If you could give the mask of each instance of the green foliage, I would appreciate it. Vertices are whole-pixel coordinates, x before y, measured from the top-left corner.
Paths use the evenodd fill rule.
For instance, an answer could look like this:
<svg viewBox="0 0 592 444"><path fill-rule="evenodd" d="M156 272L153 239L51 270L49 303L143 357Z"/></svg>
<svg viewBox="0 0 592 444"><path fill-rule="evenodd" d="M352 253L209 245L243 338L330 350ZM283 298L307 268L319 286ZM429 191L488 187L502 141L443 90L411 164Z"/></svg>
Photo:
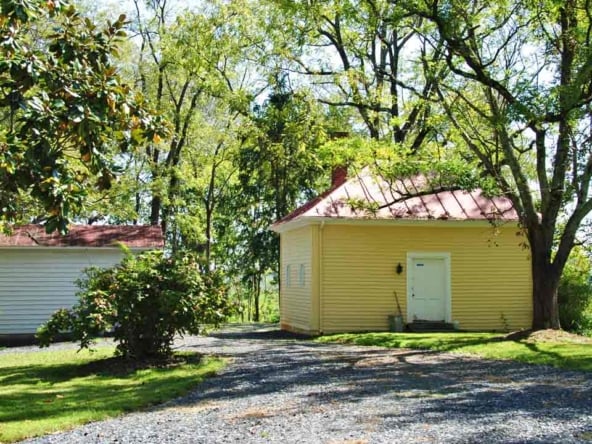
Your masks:
<svg viewBox="0 0 592 444"><path fill-rule="evenodd" d="M74 7L66 2L36 0L24 2L7 0L0 4L0 110L3 122L0 132L0 219L11 221L17 218L23 192L41 204L46 220L47 231L59 230L64 232L71 217L81 211L89 188L109 189L117 172L113 158L114 154L140 146L147 140L158 140L168 132L162 121L147 109L141 97L121 81L113 60L124 37L125 15L101 28L79 14Z"/></svg>
<svg viewBox="0 0 592 444"><path fill-rule="evenodd" d="M533 265L533 329L560 328L557 291L561 275L579 234L592 209L591 139L590 133L592 90L590 86L590 71L592 56L592 17L588 3L583 0L546 1L533 3L516 0L493 2L486 0L463 1L453 0L443 2L425 0L420 2L407 2L405 6L411 15L419 15L434 26L429 32L421 32L420 39L433 48L442 48L447 73L437 84L438 102L451 128L445 139L465 151L468 160L476 164L480 172L494 180L502 194L511 200L528 239Z"/></svg>
<svg viewBox="0 0 592 444"><path fill-rule="evenodd" d="M429 27L429 23L405 11L406 3L384 1L334 0L304 2L277 0L261 0L270 8L266 12L269 21L267 34L277 65L284 66L296 77L314 85L317 97L332 108L348 111L349 123L347 130L363 131L372 138L407 144L415 150L432 137L432 123L428 122L433 113L436 81L444 73L438 68L442 53L438 46L424 45L416 38L420 29ZM417 100L421 97L430 98L431 104Z"/></svg>
<svg viewBox="0 0 592 444"><path fill-rule="evenodd" d="M255 311L254 303L258 302L254 298L253 290L244 285L236 285L237 291L231 296L236 309L233 315L228 319L228 323L242 323L254 321ZM277 284L274 284L274 290L261 290L259 298L259 318L258 322L267 323L279 323L280 319L279 304L279 295L277 289Z"/></svg>
<svg viewBox="0 0 592 444"><path fill-rule="evenodd" d="M185 394L206 378L222 368L225 361L210 357L196 360L194 355L184 354L178 356L180 364L163 367L129 365L111 357L114 350L110 347L101 347L93 352L57 349L45 352L3 354L0 363L0 437L2 443L12 442L69 429L91 421L101 420L155 405Z"/></svg>
<svg viewBox="0 0 592 444"><path fill-rule="evenodd" d="M355 172L367 167L371 166L373 172L387 180L394 181L421 174L429 177L431 186L435 188L446 187L468 190L479 188L489 195L499 195L499 188L493 179L480 174L478 164L467 157L466 153L459 150L445 149L438 143L426 142L420 150L414 151L408 148L403 144L394 144L387 140L373 140L358 135L329 141L323 145L318 156L328 165L348 165L350 172Z"/></svg>
<svg viewBox="0 0 592 444"><path fill-rule="evenodd" d="M264 300L273 296L264 294L267 287L277 288L279 256L279 238L268 229L270 225L283 217L327 186L323 180L329 177L320 158L320 149L326 139L325 120L322 110L311 96L303 91L292 91L282 79L277 79L273 92L262 105L255 107L249 137L241 146L236 156L236 163L238 167L238 180L223 204L223 215L216 222L216 229L222 241L217 251L233 274L237 276L240 288L235 292L250 320L259 321L267 316L262 311Z"/></svg>
<svg viewBox="0 0 592 444"><path fill-rule="evenodd" d="M218 209L218 202L232 179L234 167L230 165L229 158L241 140L238 129L241 125L241 117L248 113L253 94L248 78L251 68L246 60L251 47L244 35L245 25L250 19L249 10L242 1L209 1L194 7L189 6L182 12L165 0L157 0L147 3L135 0L137 13L135 26L141 39L140 51L135 51L136 82L149 99L173 124L173 134L167 146L156 144L149 146L146 157L136 163L143 171L139 176L146 185L136 191L143 196L136 200L136 212L140 217L147 216L151 224L162 224L172 249L183 248L183 242L192 247L205 243L205 255L209 261L212 238L212 220Z"/></svg>
<svg viewBox="0 0 592 444"><path fill-rule="evenodd" d="M564 270L559 286L558 292L560 321L563 328L567 330L583 334L592 335L592 265L588 256L580 249L574 249L570 258Z"/></svg>
<svg viewBox="0 0 592 444"><path fill-rule="evenodd" d="M86 277L80 280L79 303L70 310L59 310L38 330L38 337L42 346L47 346L59 332L71 331L76 341L80 342L81 348L89 348L97 335L111 331L117 344L117 353L125 357L139 359L171 356L171 347L176 334L198 334L203 324L218 325L231 312L221 274L213 272L200 272L200 263L194 254L180 253L172 257L166 257L162 251L148 251L135 256L128 252L120 265L105 269L91 268L86 270Z"/></svg>

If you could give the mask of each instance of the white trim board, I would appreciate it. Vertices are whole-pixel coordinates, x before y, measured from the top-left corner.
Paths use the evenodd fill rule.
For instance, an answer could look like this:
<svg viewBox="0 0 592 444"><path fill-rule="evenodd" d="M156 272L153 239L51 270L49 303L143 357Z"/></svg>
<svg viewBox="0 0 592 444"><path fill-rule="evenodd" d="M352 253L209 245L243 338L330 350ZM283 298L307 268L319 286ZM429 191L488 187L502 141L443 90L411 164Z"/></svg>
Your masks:
<svg viewBox="0 0 592 444"><path fill-rule="evenodd" d="M405 219L407 218L380 219L362 218L358 219L350 218L340 218L308 216L304 217L301 216L289 221L273 224L267 228L277 233L281 233L310 225L319 225L323 224L332 225L376 226L401 226L454 227L458 228L463 227L486 227L503 226L518 227L518 222L514 220L505 220L492 222L488 220L461 220L423 219Z"/></svg>

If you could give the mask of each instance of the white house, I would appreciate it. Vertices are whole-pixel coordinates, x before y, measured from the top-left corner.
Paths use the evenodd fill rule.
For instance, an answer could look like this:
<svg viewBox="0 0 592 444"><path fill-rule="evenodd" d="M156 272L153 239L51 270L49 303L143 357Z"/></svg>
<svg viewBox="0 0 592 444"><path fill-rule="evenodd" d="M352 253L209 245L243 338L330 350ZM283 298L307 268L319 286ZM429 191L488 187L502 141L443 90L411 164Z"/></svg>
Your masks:
<svg viewBox="0 0 592 444"><path fill-rule="evenodd" d="M110 266L119 262L123 256L118 244L123 243L133 251L138 251L163 247L163 236L159 226L107 226L73 225L67 235L63 236L58 233L46 234L43 227L38 225L24 225L13 229L12 236L0 235L0 341L16 340L28 337L58 309L71 307L77 300L75 295L78 289L74 282L82 275L82 270L90 266Z"/></svg>

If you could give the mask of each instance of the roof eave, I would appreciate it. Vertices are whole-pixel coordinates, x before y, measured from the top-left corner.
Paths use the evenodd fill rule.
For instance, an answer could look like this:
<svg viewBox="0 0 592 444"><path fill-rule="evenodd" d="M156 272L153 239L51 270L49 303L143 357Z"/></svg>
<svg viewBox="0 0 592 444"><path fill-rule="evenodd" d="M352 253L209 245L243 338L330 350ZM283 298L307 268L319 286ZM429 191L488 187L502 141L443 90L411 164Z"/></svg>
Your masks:
<svg viewBox="0 0 592 444"><path fill-rule="evenodd" d="M39 250L59 249L60 250L117 250L122 251L121 247L117 245L104 245L100 246L86 245L0 245L0 249L16 249ZM163 249L163 246L134 246L130 247L126 247L132 251L142 251L154 249Z"/></svg>
<svg viewBox="0 0 592 444"><path fill-rule="evenodd" d="M364 225L383 226L387 225L404 226L436 226L459 227L476 226L489 227L493 224L500 224L504 226L518 227L518 220L512 219L493 220L485 219L442 219L384 218L342 218L315 216L302 216L285 222L272 224L269 228L273 231L280 234L289 231L311 225L322 225L326 224L339 225Z"/></svg>
<svg viewBox="0 0 592 444"><path fill-rule="evenodd" d="M303 217L297 217L297 218L282 222L277 222L269 226L269 229L274 232L279 234L309 225L313 225L321 222L314 221L319 218Z"/></svg>

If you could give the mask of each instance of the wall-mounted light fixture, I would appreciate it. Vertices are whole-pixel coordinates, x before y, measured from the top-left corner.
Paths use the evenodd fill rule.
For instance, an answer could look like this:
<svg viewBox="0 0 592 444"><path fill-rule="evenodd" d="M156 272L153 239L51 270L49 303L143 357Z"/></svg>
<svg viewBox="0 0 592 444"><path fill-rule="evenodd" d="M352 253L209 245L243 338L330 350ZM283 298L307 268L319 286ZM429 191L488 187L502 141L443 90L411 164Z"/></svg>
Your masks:
<svg viewBox="0 0 592 444"><path fill-rule="evenodd" d="M398 263L396 267L396 272L399 276L403 271L403 267L401 263Z"/></svg>

